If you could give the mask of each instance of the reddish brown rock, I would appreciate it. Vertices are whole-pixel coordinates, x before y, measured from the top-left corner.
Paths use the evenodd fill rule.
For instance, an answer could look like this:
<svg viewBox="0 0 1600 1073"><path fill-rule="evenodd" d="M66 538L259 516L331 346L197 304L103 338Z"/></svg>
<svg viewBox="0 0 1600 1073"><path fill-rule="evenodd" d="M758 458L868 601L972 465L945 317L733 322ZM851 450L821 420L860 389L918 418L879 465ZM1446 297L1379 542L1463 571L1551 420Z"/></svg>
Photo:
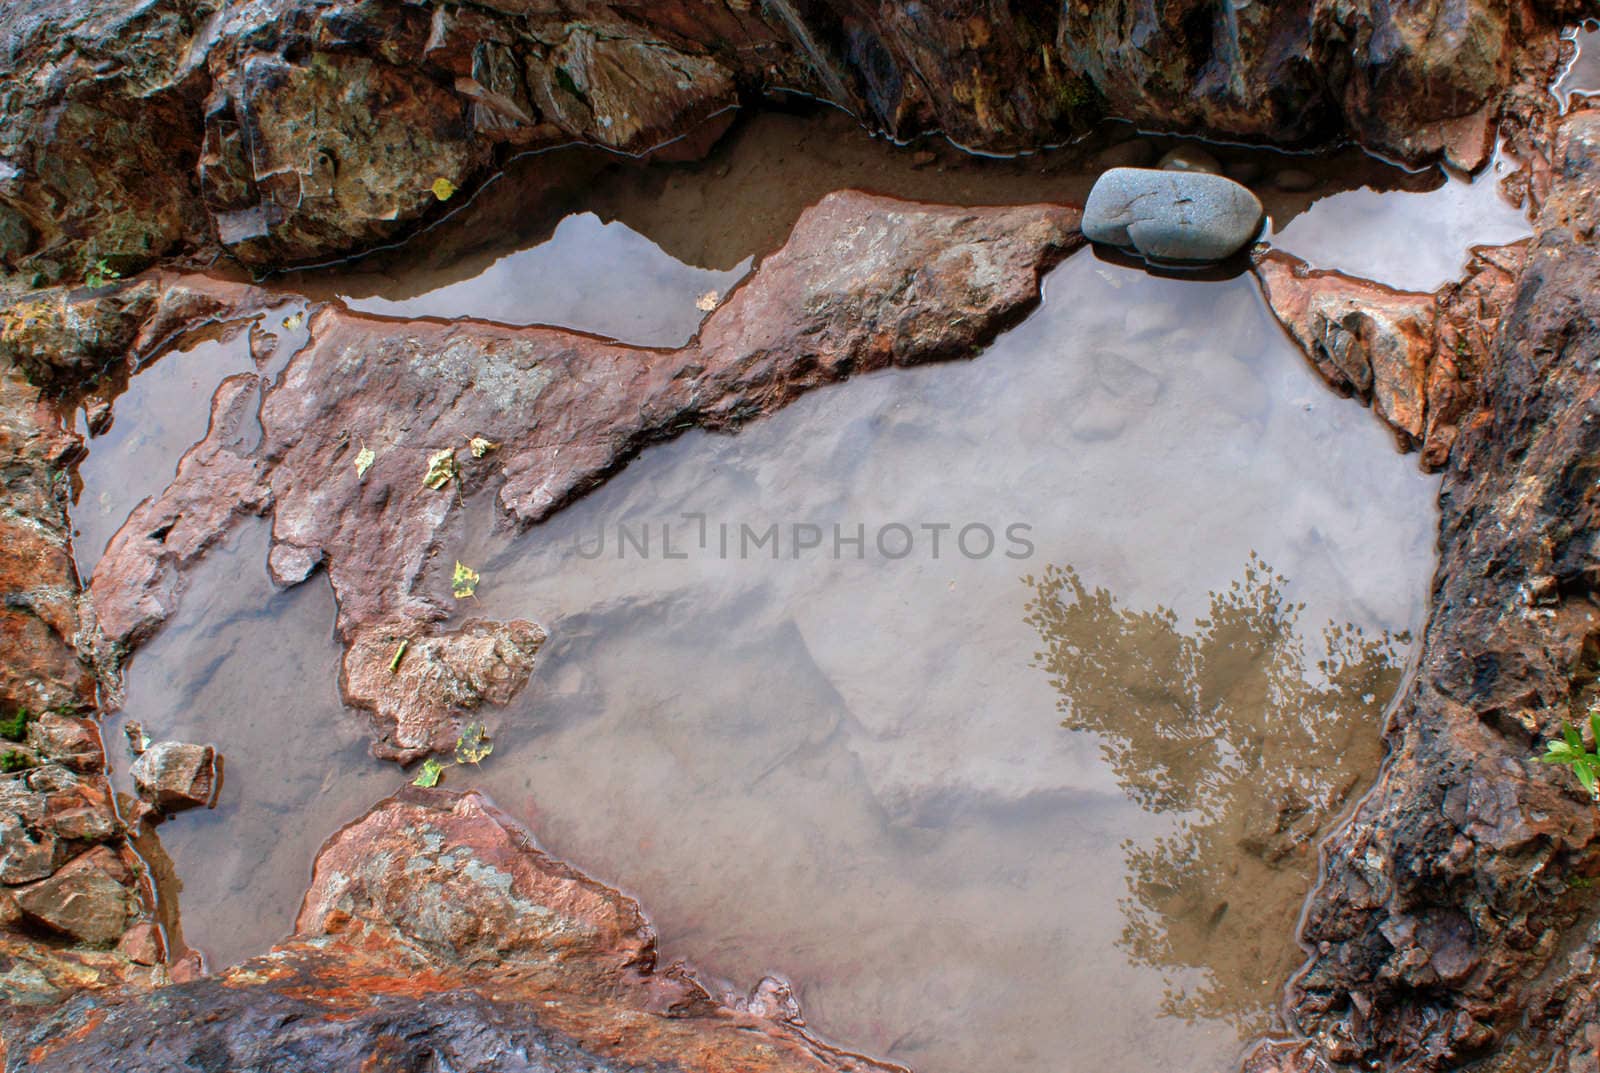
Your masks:
<svg viewBox="0 0 1600 1073"><path fill-rule="evenodd" d="M292 938L269 953L221 974L146 993L97 994L47 1012L14 1009L3 1030L11 1049L37 1073L105 1067L126 1073L187 1068L204 1060L232 1070L275 1068L285 1063L322 1068L388 1070L427 1068L602 1073L641 1069L703 1073L888 1073L896 1069L829 1047L799 1028L787 1003L774 1004L775 1017L722 1005L678 965L659 969L653 933L635 902L542 853L527 834L477 795L408 789L336 835L320 854Z"/></svg>
<svg viewBox="0 0 1600 1073"><path fill-rule="evenodd" d="M57 414L15 368L0 358L0 550L0 692L0 712L8 717L23 707L35 713L59 706L79 706L92 696L92 682L85 666L71 643L78 629L77 577L70 553L70 532L66 517L67 467L77 451L77 438L61 430Z"/></svg>
<svg viewBox="0 0 1600 1073"><path fill-rule="evenodd" d="M137 907L136 899L130 889L133 877L116 853L103 847L98 847L65 864L46 879L14 889L13 893L25 919L84 943L98 944L115 942L121 937Z"/></svg>
<svg viewBox="0 0 1600 1073"><path fill-rule="evenodd" d="M1559 1053L1594 1061L1584 1025L1593 1005L1593 876L1600 875L1600 814L1568 770L1537 763L1543 744L1600 701L1592 668L1600 645L1600 419L1600 329L1600 249L1594 244L1595 190L1600 188L1600 112L1590 110L1565 121L1550 198L1475 388L1480 401L1464 418L1444 476L1439 566L1416 676L1396 708L1386 735L1389 755L1375 788L1325 847L1325 875L1309 901L1302 932L1314 956L1290 989L1289 1015L1312 1045L1290 1068L1316 1069L1343 1063L1437 1073L1481 1057L1514 1030L1523 1033L1522 1052L1542 1069ZM1531 1033L1540 1025L1555 1034L1547 1041Z"/></svg>
<svg viewBox="0 0 1600 1073"><path fill-rule="evenodd" d="M469 621L453 632L417 636L416 626L400 623L395 629L378 625L359 629L347 649L343 662L342 690L346 703L369 712L380 735L373 750L404 763L431 752L449 751L456 739L461 717L485 704L506 705L526 684L545 634L537 625L524 621L501 623Z"/></svg>
<svg viewBox="0 0 1600 1073"><path fill-rule="evenodd" d="M11 358L0 357L0 712L9 722L21 708L29 711L18 742L0 741L0 750L24 761L24 769L0 773L0 1004L58 1000L82 987L111 986L130 978L127 960L67 944L109 944L147 913L144 891L124 859L123 829L108 785L98 728L92 720L72 713L92 710L96 688L87 663L78 655L80 589L70 553L66 469L78 450L77 438L61 428L58 413L23 377Z"/></svg>
<svg viewBox="0 0 1600 1073"><path fill-rule="evenodd" d="M273 573L287 585L325 564L339 605L339 630L352 654L344 669L350 702L374 711L380 753L406 757L455 738L459 713L520 688L535 642L529 626L487 626L462 634L440 625L457 613L449 584L467 497L490 487L511 523L530 525L597 483L646 445L693 426L730 429L782 406L805 390L873 369L968 356L1037 303L1040 273L1079 241L1076 209L1047 206L993 209L937 208L842 192L804 213L789 241L709 317L696 341L674 351L629 347L570 332L466 322L395 321L326 308L312 320L310 338L257 409L258 377L232 377L216 394L208 437L184 456L172 486L136 510L98 564L91 589L106 649L115 657L159 627L181 594L183 572L241 516L272 510ZM437 489L423 484L433 455L449 451L456 476ZM387 667L402 637L413 647L392 676ZM467 448L475 436L499 445L480 459ZM362 443L375 453L369 469L359 473L354 463Z"/></svg>
<svg viewBox="0 0 1600 1073"><path fill-rule="evenodd" d="M161 811L169 813L192 807L207 807L212 805L220 785L218 757L213 747L180 742L158 742L143 750L131 766L129 773L140 796Z"/></svg>
<svg viewBox="0 0 1600 1073"><path fill-rule="evenodd" d="M1434 470L1443 467L1458 433L1457 424L1477 400L1477 387L1497 323L1509 300L1526 252L1526 242L1505 247L1474 247L1464 279L1432 293L1406 292L1338 272L1315 270L1299 259L1277 250L1256 255L1255 271L1271 309L1331 387L1370 404L1378 417L1394 430L1402 449L1421 448L1423 468Z"/></svg>
<svg viewBox="0 0 1600 1073"><path fill-rule="evenodd" d="M1510 95L1546 83L1557 59L1557 30L1594 4L1473 0L1449 5L1367 0L1240 5L1184 0L1134 6L983 0L938 5L891 0L737 3L715 0L419 6L394 0L267 0L219 8L207 0L181 0L159 10L131 1L49 0L0 10L0 76L17 88L0 107L0 262L45 283L133 270L160 256L225 248L249 265L318 261L378 244L443 212L439 193L470 189L517 151L583 144L614 153L679 159L704 153L736 108L770 94L800 93L831 102L899 140L939 130L959 145L1002 154L1062 144L1109 115L1149 128L1280 143L1335 144L1348 140L1416 164L1444 156L1466 169L1480 165ZM574 184L592 165L547 152L544 171Z"/></svg>

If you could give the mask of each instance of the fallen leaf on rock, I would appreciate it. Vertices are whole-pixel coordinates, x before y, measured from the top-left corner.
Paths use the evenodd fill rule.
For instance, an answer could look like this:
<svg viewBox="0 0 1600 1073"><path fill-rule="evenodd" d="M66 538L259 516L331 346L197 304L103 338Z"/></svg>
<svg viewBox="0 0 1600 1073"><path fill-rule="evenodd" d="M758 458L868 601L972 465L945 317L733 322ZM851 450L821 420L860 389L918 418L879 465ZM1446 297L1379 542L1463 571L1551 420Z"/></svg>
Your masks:
<svg viewBox="0 0 1600 1073"><path fill-rule="evenodd" d="M447 178L439 177L432 184L431 191L439 201L447 201L456 191L456 186Z"/></svg>
<svg viewBox="0 0 1600 1073"><path fill-rule="evenodd" d="M455 598L460 599L471 597L475 594L476 587L480 580L480 574L474 570L457 561L455 565L452 581L452 592Z"/></svg>
<svg viewBox="0 0 1600 1073"><path fill-rule="evenodd" d="M703 293L696 301L696 306L699 310L708 312L715 309L719 301L719 295L717 291L713 290Z"/></svg>
<svg viewBox="0 0 1600 1073"><path fill-rule="evenodd" d="M443 771L443 765L434 758L430 757L423 761L419 772L413 781L413 785L425 788L431 788L437 785Z"/></svg>
<svg viewBox="0 0 1600 1073"><path fill-rule="evenodd" d="M391 673L397 673L401 662L408 648L409 643L408 639L402 639L395 651L388 666Z"/></svg>
<svg viewBox="0 0 1600 1073"><path fill-rule="evenodd" d="M430 489L441 489L459 473L453 450L446 448L429 455L428 468L422 483Z"/></svg>
<svg viewBox="0 0 1600 1073"><path fill-rule="evenodd" d="M365 475L375 460L375 453L364 445L358 453L354 461L354 465L359 479L364 479Z"/></svg>
<svg viewBox="0 0 1600 1073"><path fill-rule="evenodd" d="M480 459L490 452L498 448L500 444L479 436L471 438L468 445L472 455L475 459Z"/></svg>

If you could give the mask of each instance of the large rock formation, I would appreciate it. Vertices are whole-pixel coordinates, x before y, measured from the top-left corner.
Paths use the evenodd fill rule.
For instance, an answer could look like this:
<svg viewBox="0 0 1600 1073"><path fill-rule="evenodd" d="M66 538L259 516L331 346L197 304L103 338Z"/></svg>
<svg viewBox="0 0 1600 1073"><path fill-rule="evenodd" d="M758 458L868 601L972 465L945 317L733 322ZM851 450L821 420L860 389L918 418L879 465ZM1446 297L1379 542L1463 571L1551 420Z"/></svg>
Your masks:
<svg viewBox="0 0 1600 1073"><path fill-rule="evenodd" d="M66 517L67 467L77 451L77 438L62 430L56 410L9 365L0 370L0 630L0 993L10 1002L55 1002L79 990L117 985L130 978L152 980L160 971L111 946L149 926L154 895L128 842L105 770L104 755L96 724L79 713L93 708L95 677L74 646L79 633L79 588L70 550L70 527Z"/></svg>
<svg viewBox="0 0 1600 1073"><path fill-rule="evenodd" d="M271 952L223 973L154 991L92 994L56 1009L3 1009L5 1070L39 1073L101 1069L147 1073L193 1068L249 1073L288 1068L373 1071L464 1069L510 1073L607 1073L646 1069L667 1073L893 1073L897 1069L832 1048L810 1036L790 1003L718 1001L679 965L658 968L653 932L633 900L544 855L527 834L478 795L409 789L340 832L320 852L292 937Z"/></svg>
<svg viewBox="0 0 1600 1073"><path fill-rule="evenodd" d="M262 401L262 378L247 374L226 380L214 399L210 432L184 458L169 489L138 508L99 561L91 587L104 644L114 658L151 633L173 611L185 572L240 516L272 512L271 569L279 582L293 585L325 565L338 601L346 699L373 712L380 754L408 760L453 743L461 715L484 702L505 702L525 682L541 636L531 623L446 625L460 606L451 593L454 542L461 537L466 500L487 487L514 524L531 525L604 478L644 446L693 426L731 430L820 385L883 367L968 356L1037 303L1040 273L1080 241L1077 211L1063 207L958 210L841 192L804 214L789 241L711 315L690 345L667 351L618 345L568 331L467 322L395 321L325 307L312 318L310 338ZM424 483L435 464L442 480Z"/></svg>
<svg viewBox="0 0 1600 1073"><path fill-rule="evenodd" d="M473 186L515 152L580 144L623 155L697 156L726 126L735 107L765 94L799 93L831 101L898 139L940 130L960 146L1014 153L1062 143L1107 115L1166 130L1293 144L1331 144L1348 138L1408 163L1444 157L1471 169L1486 159L1507 88L1546 79L1557 57L1556 28L1594 6L1576 2L1320 0L1248 5L1191 0L1135 5L976 0L936 5L885 0L688 0L427 6L393 0L258 0L248 3L55 0L0 6L0 75L13 89L0 103L0 261L28 282L128 272L164 255L223 247L251 266L315 261L371 246L442 210L440 199ZM551 182L586 172L594 164L555 152L544 157Z"/></svg>
<svg viewBox="0 0 1600 1073"><path fill-rule="evenodd" d="M1600 419L1600 388L1593 371L1600 360L1600 262L1594 192L1600 185L1600 111L1570 116L1560 132L1553 186L1515 291L1479 373L1480 407L1463 421L1444 473L1440 560L1419 667L1386 732L1390 754L1376 787L1327 847L1325 876L1310 901L1302 932L1313 958L1292 986L1290 1012L1307 1041L1261 1048L1250 1062L1251 1070L1328 1070L1334 1062L1423 1071L1455 1069L1486 1052L1531 1014L1521 1047L1542 1068L1586 1068L1554 1061L1562 1056L1592 1064L1593 876L1600 874L1600 817L1569 771L1536 763L1541 745L1600 701L1595 672L1600 623L1593 596L1600 587ZM1528 1035L1529 1028L1554 1030L1549 1040Z"/></svg>

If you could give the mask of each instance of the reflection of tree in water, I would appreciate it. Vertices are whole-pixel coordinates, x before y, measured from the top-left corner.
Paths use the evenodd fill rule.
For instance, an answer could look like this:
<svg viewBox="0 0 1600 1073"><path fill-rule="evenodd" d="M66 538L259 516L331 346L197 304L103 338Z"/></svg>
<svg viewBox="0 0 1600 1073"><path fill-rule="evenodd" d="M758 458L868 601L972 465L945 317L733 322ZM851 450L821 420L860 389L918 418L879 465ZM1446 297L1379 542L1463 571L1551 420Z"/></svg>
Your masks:
<svg viewBox="0 0 1600 1073"><path fill-rule="evenodd" d="M1316 871L1316 840L1353 791L1375 772L1380 754L1378 719L1402 676L1397 650L1408 635L1369 637L1353 625L1324 627L1321 657L1312 662L1295 624L1304 606L1285 602L1281 578L1252 552L1241 580L1210 596L1210 612L1185 632L1171 609L1124 609L1105 588L1089 589L1071 567L1049 566L1042 577L1023 579L1035 590L1026 613L1045 645L1034 661L1051 674L1066 728L1094 732L1123 789L1147 811L1181 813L1176 831L1145 846L1124 843L1130 886L1122 944L1137 961L1169 971L1201 970L1206 981L1192 991L1169 988L1166 1011L1183 1016L1228 1017L1250 1032L1261 1027L1283 982L1301 957L1291 938L1299 907Z"/></svg>

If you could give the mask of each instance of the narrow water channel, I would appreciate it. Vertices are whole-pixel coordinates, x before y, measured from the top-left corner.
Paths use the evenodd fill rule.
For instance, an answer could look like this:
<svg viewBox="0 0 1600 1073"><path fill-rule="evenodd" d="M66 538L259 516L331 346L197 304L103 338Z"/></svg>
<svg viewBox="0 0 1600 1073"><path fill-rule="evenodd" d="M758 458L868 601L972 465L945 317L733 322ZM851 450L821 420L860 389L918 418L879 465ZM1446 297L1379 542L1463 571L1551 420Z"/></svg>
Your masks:
<svg viewBox="0 0 1600 1073"><path fill-rule="evenodd" d="M556 854L641 898L666 951L742 988L771 971L793 979L812 1028L828 1038L929 1073L977 1069L1222 1068L1269 1016L1276 993L1299 958L1292 925L1315 868L1315 839L1376 773L1379 725L1424 612L1437 488L1359 406L1328 393L1265 310L1252 280L1165 280L1083 252L1048 277L1044 307L973 362L878 374L819 391L732 437L693 433L648 451L599 490L521 537L498 528L490 495L468 505L476 520L457 555L484 576L463 617L533 618L552 634L528 691L488 718L497 749L480 768L450 768L445 786L484 788ZM178 616L132 661L125 713L154 737L215 742L228 760L218 809L178 816L159 829L178 876L184 938L220 967L258 952L288 931L316 846L406 777L366 757L364 723L339 704L331 592L322 577L280 593L265 578L265 523L249 524L198 569ZM676 298L629 330L681 333L692 277L660 273Z"/></svg>

